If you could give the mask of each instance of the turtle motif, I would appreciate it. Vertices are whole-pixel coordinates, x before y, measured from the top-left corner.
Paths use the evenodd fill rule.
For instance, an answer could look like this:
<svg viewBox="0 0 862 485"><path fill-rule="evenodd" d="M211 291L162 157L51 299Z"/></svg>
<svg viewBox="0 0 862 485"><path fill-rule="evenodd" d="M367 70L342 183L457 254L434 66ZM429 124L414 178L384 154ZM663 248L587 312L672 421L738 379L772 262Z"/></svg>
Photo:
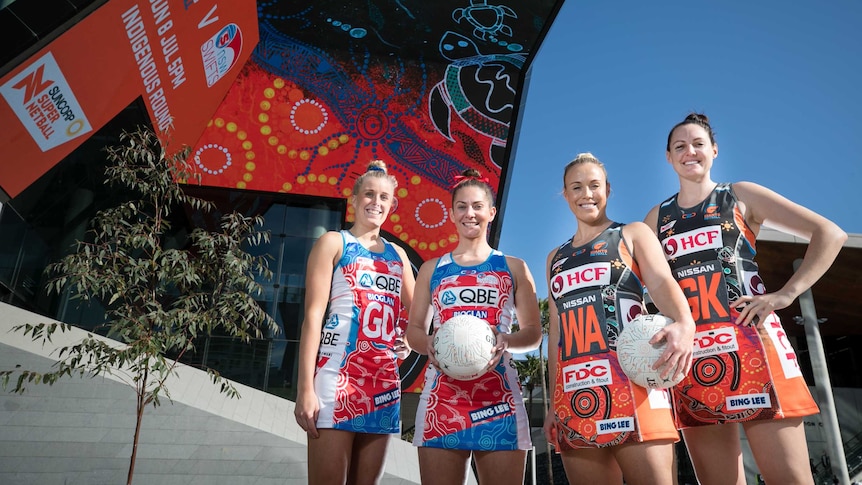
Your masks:
<svg viewBox="0 0 862 485"><path fill-rule="evenodd" d="M516 13L509 7L502 5L488 5L487 0L470 0L470 6L462 8L458 8L453 11L453 19L459 23L465 19L474 27L473 34L476 37L484 40L488 37L494 38L500 33L508 36L512 36L512 28L505 24L505 17L517 18Z"/></svg>
<svg viewBox="0 0 862 485"><path fill-rule="evenodd" d="M440 41L440 54L451 62L446 68L444 78L433 87L429 96L429 114L436 129L447 139L454 141L451 131L451 117L453 112L473 130L491 138L490 158L498 167L502 165L517 88L518 77L525 61L524 54L493 54L483 55L472 40L460 34L448 31Z"/></svg>

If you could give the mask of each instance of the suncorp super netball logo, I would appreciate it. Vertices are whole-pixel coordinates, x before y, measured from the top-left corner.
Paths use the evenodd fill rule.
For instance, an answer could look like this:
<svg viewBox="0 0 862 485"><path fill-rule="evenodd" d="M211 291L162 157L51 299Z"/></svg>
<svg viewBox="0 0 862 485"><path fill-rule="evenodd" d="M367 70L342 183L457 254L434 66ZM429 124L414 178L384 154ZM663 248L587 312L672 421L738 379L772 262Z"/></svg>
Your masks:
<svg viewBox="0 0 862 485"><path fill-rule="evenodd" d="M201 47L201 53L208 87L212 86L228 72L238 60L242 47L242 34L240 28L235 24L231 23L222 28L218 33L204 43Z"/></svg>
<svg viewBox="0 0 862 485"><path fill-rule="evenodd" d="M52 54L48 52L0 87L0 92L43 152L91 131L92 128L61 71Z"/></svg>

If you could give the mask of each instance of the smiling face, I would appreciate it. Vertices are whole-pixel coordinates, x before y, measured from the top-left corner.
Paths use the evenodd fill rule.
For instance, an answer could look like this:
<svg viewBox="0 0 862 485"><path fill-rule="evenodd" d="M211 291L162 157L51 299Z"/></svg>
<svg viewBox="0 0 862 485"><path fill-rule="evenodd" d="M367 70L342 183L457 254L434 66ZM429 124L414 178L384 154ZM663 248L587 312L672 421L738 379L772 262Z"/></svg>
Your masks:
<svg viewBox="0 0 862 485"><path fill-rule="evenodd" d="M391 181L386 177L367 177L363 182L359 190L353 197L352 205L355 211L356 223L376 227L380 227L385 221L391 209L394 199L394 187Z"/></svg>
<svg viewBox="0 0 862 485"><path fill-rule="evenodd" d="M453 205L451 213L451 218L456 226L460 238L470 239L487 237L488 224L493 221L496 214L496 209L488 196L488 192L479 186L471 185L457 189L453 197Z"/></svg>
<svg viewBox="0 0 862 485"><path fill-rule="evenodd" d="M566 172L564 178L564 195L572 212L580 222L591 222L604 221L607 201L610 191L610 185L607 181L607 177L603 168L595 163L586 162L571 166Z"/></svg>
<svg viewBox="0 0 862 485"><path fill-rule="evenodd" d="M709 133L700 125L690 123L676 127L671 134L669 146L666 155L668 161L679 176L684 179L696 181L708 176L714 159L719 151L717 145L712 142Z"/></svg>

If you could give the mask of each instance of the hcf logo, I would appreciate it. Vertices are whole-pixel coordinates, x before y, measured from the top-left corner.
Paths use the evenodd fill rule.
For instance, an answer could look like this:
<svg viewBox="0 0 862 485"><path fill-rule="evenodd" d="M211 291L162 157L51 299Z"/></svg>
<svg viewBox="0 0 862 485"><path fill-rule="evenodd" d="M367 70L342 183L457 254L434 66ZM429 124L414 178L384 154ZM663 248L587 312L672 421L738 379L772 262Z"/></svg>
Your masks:
<svg viewBox="0 0 862 485"><path fill-rule="evenodd" d="M606 285L610 283L611 271L610 262L599 262L579 266L565 271L553 277L551 283L551 290L555 298L574 290L584 287Z"/></svg>
<svg viewBox="0 0 862 485"><path fill-rule="evenodd" d="M706 249L720 249L722 246L721 229L719 225L714 225L671 236L662 240L662 245L667 259L672 259Z"/></svg>

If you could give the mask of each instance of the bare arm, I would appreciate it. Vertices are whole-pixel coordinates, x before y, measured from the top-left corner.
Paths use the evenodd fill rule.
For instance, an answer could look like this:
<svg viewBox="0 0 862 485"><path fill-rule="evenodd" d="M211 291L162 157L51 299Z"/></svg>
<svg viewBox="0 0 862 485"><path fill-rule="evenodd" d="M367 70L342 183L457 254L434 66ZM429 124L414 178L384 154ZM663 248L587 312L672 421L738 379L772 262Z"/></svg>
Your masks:
<svg viewBox="0 0 862 485"><path fill-rule="evenodd" d="M741 309L738 322L749 326L756 316L762 323L772 311L786 308L802 293L813 285L831 266L847 238L847 234L831 221L820 215L787 199L773 191L757 184L749 182L739 182L732 185L739 200L744 204L746 222L757 235L762 224L810 241L802 262L799 268L778 291L761 295L744 296L733 302L733 306Z"/></svg>
<svg viewBox="0 0 862 485"><path fill-rule="evenodd" d="M398 253L401 258L403 266L403 271L401 293L401 301L403 306L409 311L412 303L415 284L415 278L413 272L411 263L406 253L402 247L395 246Z"/></svg>
<svg viewBox="0 0 862 485"><path fill-rule="evenodd" d="M415 279L413 273L412 266L406 253L401 247L395 246L398 253L401 258L403 267L401 294L401 303L405 310L409 313L412 304L415 285ZM412 351L406 338L397 337L394 349L399 359L405 359ZM402 335L399 330L397 335Z"/></svg>
<svg viewBox="0 0 862 485"><path fill-rule="evenodd" d="M497 351L501 352L506 350L517 353L523 353L536 349L540 345L542 338L541 324L536 293L535 283L531 273L525 262L518 258L507 256L507 263L514 279L515 294L514 298L515 310L519 327L519 331L502 337L498 335Z"/></svg>
<svg viewBox="0 0 862 485"><path fill-rule="evenodd" d="M313 438L320 437L315 425L319 410L319 404L314 387L314 376L324 315L329 298L334 267L341 255L343 244L341 233L336 232L327 232L316 241L311 251L307 264L306 279L305 316L302 326L299 348L297 394L295 417L298 424Z"/></svg>
<svg viewBox="0 0 862 485"><path fill-rule="evenodd" d="M651 209L645 217L643 221L654 234L657 234L657 225L659 209L658 204Z"/></svg>
<svg viewBox="0 0 862 485"><path fill-rule="evenodd" d="M432 340L429 333L433 315L433 308L431 303L430 280L437 263L438 258L435 258L424 263L421 267L417 276L409 316L406 339L409 346L420 354L428 355L434 364Z"/></svg>
<svg viewBox="0 0 862 485"><path fill-rule="evenodd" d="M553 249L547 258L546 267L546 282L548 285L548 303L549 317L548 340L547 350L548 352L548 364L549 384L552 396L555 388L556 368L557 370L558 347L560 339L559 326L559 316L556 304L551 292L550 283L550 271L551 261L557 249ZM543 427L546 439L555 446L557 442L555 423L555 414L553 400L550 404Z"/></svg>
<svg viewBox="0 0 862 485"><path fill-rule="evenodd" d="M664 340L668 343L666 349L653 366L654 369L663 368L662 377L667 378L673 373L685 375L691 369L693 346L693 339L696 327L686 297L673 277L658 240L646 224L634 221L623 228L624 236L633 249L633 255L640 269L641 275L651 297L661 312L674 321L656 334L650 342L654 344Z"/></svg>

